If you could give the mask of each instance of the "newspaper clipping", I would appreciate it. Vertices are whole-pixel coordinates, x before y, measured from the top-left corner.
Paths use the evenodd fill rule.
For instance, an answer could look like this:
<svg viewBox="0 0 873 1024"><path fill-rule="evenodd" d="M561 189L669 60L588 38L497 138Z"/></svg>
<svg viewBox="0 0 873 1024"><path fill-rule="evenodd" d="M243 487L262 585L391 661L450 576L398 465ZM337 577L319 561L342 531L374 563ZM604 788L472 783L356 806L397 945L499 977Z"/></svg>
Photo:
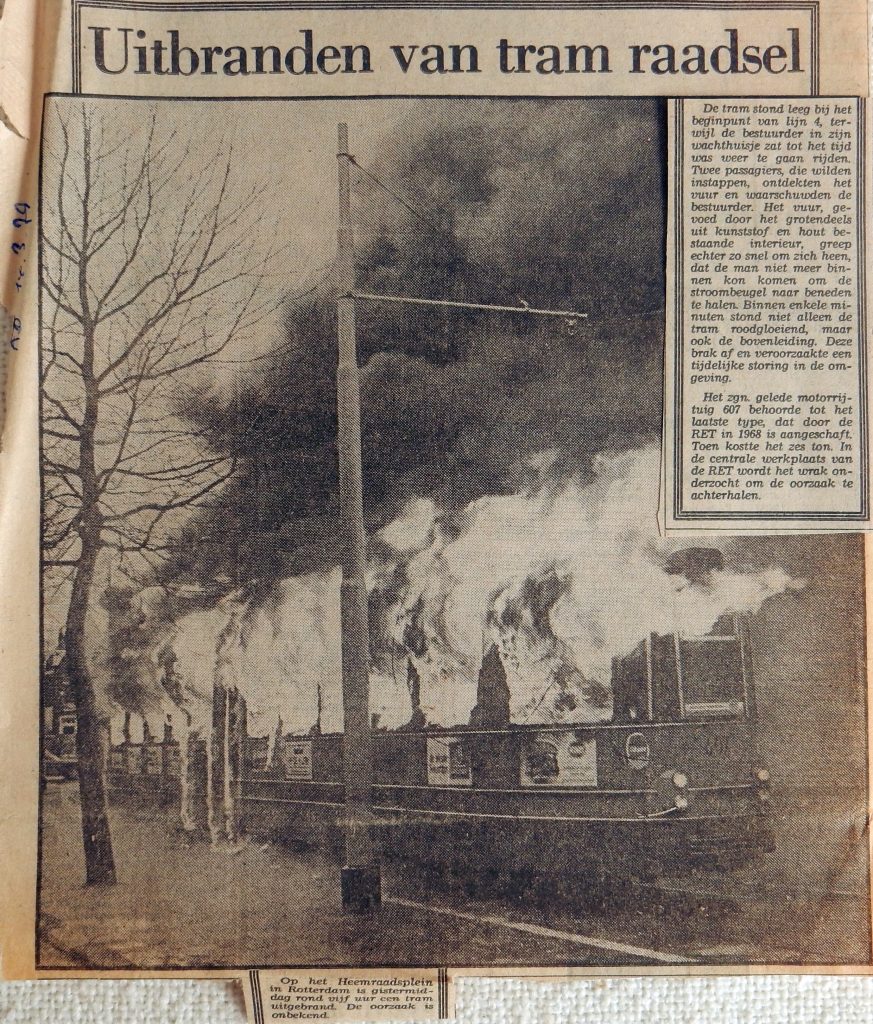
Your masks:
<svg viewBox="0 0 873 1024"><path fill-rule="evenodd" d="M240 978L251 1021L449 1018L459 975L871 971L866 534L871 525L866 252L870 189L866 3L802 0L433 4L105 0L6 1L0 45L11 69L2 97L5 413L0 473L0 618L8 677L0 708L4 816L3 969L7 977L180 976Z"/></svg>

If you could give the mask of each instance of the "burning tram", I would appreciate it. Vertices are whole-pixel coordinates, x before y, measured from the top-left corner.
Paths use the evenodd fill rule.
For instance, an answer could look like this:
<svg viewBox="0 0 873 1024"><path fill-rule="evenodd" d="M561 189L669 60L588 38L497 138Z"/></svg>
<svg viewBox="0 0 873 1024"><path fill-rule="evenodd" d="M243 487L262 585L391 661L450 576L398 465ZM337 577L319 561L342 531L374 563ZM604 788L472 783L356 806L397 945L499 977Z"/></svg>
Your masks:
<svg viewBox="0 0 873 1024"><path fill-rule="evenodd" d="M645 877L679 871L690 864L736 867L770 848L768 773L757 756L755 702L746 622L742 616L724 616L707 636L649 635L629 656L613 660L613 716L604 724L515 725L499 721L505 677L496 647L483 660L474 725L374 732L374 812L378 840L385 855L422 860L461 873L472 871L487 850L487 870L496 874L511 872L566 875L567 865L592 864ZM247 740L238 796L243 829L301 842L338 842L343 806L341 734L284 736L269 749L267 738Z"/></svg>
<svg viewBox="0 0 873 1024"><path fill-rule="evenodd" d="M603 687L597 721L565 720L586 710L556 703L556 720L521 724L512 722L504 654L495 642L482 657L474 706L465 726L428 725L418 703L418 674L409 666L413 713L405 727L373 730L373 809L378 843L385 856L424 862L466 878L481 873L567 876L568 866L643 877L678 873L692 865L736 867L771 848L769 776L758 755L756 711L747 614L722 614L705 635L651 632L626 655L612 658L610 688ZM187 827L230 837L242 832L303 844L340 846L344 811L343 734L321 732L318 724L306 734L285 733L280 724L273 736L248 735L249 715L241 692L215 682L209 735L189 734L181 745L168 724L161 743L145 728L143 744L130 743L130 735L109 754L109 783L114 791L179 807ZM723 565L719 551L687 549L673 554L665 570L703 587Z"/></svg>

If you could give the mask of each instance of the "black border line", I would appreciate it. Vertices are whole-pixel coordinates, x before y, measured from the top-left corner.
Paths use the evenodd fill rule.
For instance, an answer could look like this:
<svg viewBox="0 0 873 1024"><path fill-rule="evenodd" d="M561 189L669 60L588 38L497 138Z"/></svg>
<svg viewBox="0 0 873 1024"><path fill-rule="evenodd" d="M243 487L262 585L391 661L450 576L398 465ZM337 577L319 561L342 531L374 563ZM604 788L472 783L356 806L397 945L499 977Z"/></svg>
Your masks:
<svg viewBox="0 0 873 1024"><path fill-rule="evenodd" d="M80 975L85 971L97 971L106 975L130 976L131 968L106 965L53 965L40 963L41 889L39 883L41 875L41 859L37 869L37 879L35 927L35 968L38 976L69 973ZM193 971L249 972L250 976L260 970L285 969L309 969L313 964L228 964L217 963L192 966L157 966L136 968L137 973L158 976L177 974L188 978ZM392 99L401 98L450 99L455 100L467 98L454 95L435 96L431 94L417 96L405 94L401 97L383 95L343 97L332 96L288 97L179 97L162 98L160 102L201 102L272 101L282 102L321 101L330 100L344 102L351 99ZM836 963L796 959L783 961L779 966L803 968L806 973L825 973L832 969L863 968L871 966L869 959ZM45 94L43 101L43 120L49 98L101 100L155 101L154 97L114 96L54 92ZM41 367L42 353L42 299L41 276L42 272L41 245L42 178L44 135L41 131L40 144L40 194L38 198L40 241L40 281L38 309L40 314L38 356ZM726 961L701 965L701 969L707 973L721 976L737 967L740 962ZM379 963L379 969L388 969L432 966L428 964L412 964L407 961ZM604 967L597 976L616 976L627 968L627 964ZM368 966L358 963L321 965L335 969L361 969ZM39 419L41 504L43 499L42 488L42 417ZM43 651L40 647L40 722L42 717ZM591 965L575 961L551 965L558 969L569 967L585 968ZM767 968L773 965L765 961L753 962L743 961L742 966L757 968ZM44 589L40 576L40 620L42 624L44 605ZM868 697L865 689L865 715L864 719L865 737L869 737L866 710ZM652 976L652 969L641 965L638 972L645 976ZM573 95L548 98L578 101L581 97ZM869 933L873 938L873 914L867 917ZM38 829L41 827L42 793L40 788ZM633 101L633 96L605 97L624 101ZM763 95L742 98L746 100L773 98ZM870 868L868 860L868 880L867 897L869 902ZM41 545L40 556L40 569L43 573L43 554ZM681 132L681 118L677 117L674 123ZM466 969L482 965L461 964ZM524 99L529 97L500 97L504 99ZM42 405L42 389L40 381L40 409ZM869 771L865 757L864 772ZM678 99L676 104L681 108L682 100ZM481 968L487 973L489 964ZM664 97L645 97L653 99L664 99ZM520 964L518 969L529 970ZM480 98L494 99L493 95ZM578 975L585 978L596 975ZM698 97L706 100L712 97ZM658 971L657 977L664 972Z"/></svg>
<svg viewBox="0 0 873 1024"><path fill-rule="evenodd" d="M437 1017L441 1020L448 1018L448 971L444 966L438 969L437 985L438 1007Z"/></svg>
<svg viewBox="0 0 873 1024"><path fill-rule="evenodd" d="M318 0L261 0L256 4L246 2L202 3L140 3L121 0L73 0L72 34L73 38L74 92L47 92L43 99L43 121L47 98L74 97L97 99L139 100L169 102L300 101L398 99L446 99L459 100L477 98L522 99L531 97L496 97L492 94L360 94L352 96L294 96L174 97L132 96L121 94L87 94L80 91L80 68L78 59L80 34L80 12L83 7L138 10L305 10L328 9L337 10L442 9L491 10L514 9L528 10L675 9L740 10L808 10L812 17L811 62L812 96L818 96L819 70L818 29L820 0L788 4L765 0L701 0L623 3L619 0L613 3L580 0L570 3L556 1L547 7L540 3L508 2L503 4L477 5L466 3L373 2L365 4L350 2L323 3ZM40 973L83 972L82 965L42 965L40 923L42 873L41 832L43 793L40 783L38 806L38 849L35 934L35 968ZM44 559L42 539L44 491L42 460L40 456L40 607L39 611L40 655L39 695L40 763L41 768L43 731L42 706L44 693L43 662L44 636L44 595L43 591ZM257 998L258 1024L263 1023L263 1010L258 983L258 971L287 965L264 964L255 966L249 965L207 964L197 966L197 970L214 971L248 970L252 985L253 1007ZM44 133L41 132L39 155L38 246L40 273L42 265L42 192ZM825 970L829 967L866 967L870 962L861 960L836 964L818 963L798 959L785 962L783 966ZM189 975L192 969L187 966L156 966L137 969L142 973L160 975L179 973ZM448 1004L448 969L439 967L438 988L447 1014ZM728 961L705 965L708 972L717 974L736 966ZM111 974L130 974L127 969L97 965L89 969ZM40 384L39 403L39 442L41 455L43 438L42 389ZM551 99L574 100L596 98L592 95L566 94L547 97ZM39 333L42 329L42 290L40 286L38 299ZM386 969L412 966L407 962L386 963L378 965ZM865 100L859 99L859 119L863 133ZM859 142L859 163L864 167L865 156L863 138ZM361 968L361 963L330 965L338 969ZM779 98L766 94L741 97L746 100ZM42 372L42 343L37 347L40 381ZM865 225L861 216L859 225L860 239L863 244ZM623 968L606 968L607 977ZM633 100L633 96L612 96L606 98ZM559 966L585 966L565 962ZM710 95L686 98L711 99ZM749 966L766 966L765 961ZM644 98L664 99L663 95ZM861 198L863 203L864 188L862 180ZM682 99L677 101L681 111Z"/></svg>
<svg viewBox="0 0 873 1024"><path fill-rule="evenodd" d="M39 539L39 589L38 634L39 653L37 697L39 748L37 758L38 770L36 896L35 943L35 962L37 966L41 959L41 940L40 915L43 874L43 837L45 725L44 721L45 671L45 478L43 453L44 441L44 401L43 376L44 372L42 335L43 315L43 179L45 135L43 131L47 99L44 95L40 119L40 134L38 158L37 233L37 323L38 421Z"/></svg>
<svg viewBox="0 0 873 1024"><path fill-rule="evenodd" d="M491 93L407 93L399 94L365 93L350 95L284 95L268 96L252 94L229 96L188 96L132 95L121 93L82 93L51 91L44 94L46 98L58 99L107 100L158 103L230 103L249 102L270 103L345 102L387 100L489 100L512 103L539 100L586 101L590 100L643 101L670 101L689 100L708 101L724 99L708 95L686 95L675 97L662 94L643 95L596 93L567 93L498 95ZM763 94L752 94L733 98L751 102L786 98ZM810 98L804 95L793 95L786 99L803 101Z"/></svg>
<svg viewBox="0 0 873 1024"><path fill-rule="evenodd" d="M812 14L812 37L811 44L812 52L811 73L813 78L811 95L816 96L820 95L820 65L819 42L819 25L820 13L819 4L816 2Z"/></svg>
<svg viewBox="0 0 873 1024"><path fill-rule="evenodd" d="M259 970L255 969L249 971L249 977L251 1001L254 1020L254 1024L264 1024L264 1016L261 989L260 990Z"/></svg>
<svg viewBox="0 0 873 1024"><path fill-rule="evenodd" d="M684 99L678 99L675 104L673 152L668 154L668 161L672 155L674 169L673 192L673 213L674 223L673 254L674 264L673 301L674 321L673 325L674 353L673 386L674 390L673 403L674 412L673 433L674 456L673 475L673 517L678 518L682 489L681 468L681 451L683 438L682 409L682 399L684 375L683 368L683 348L684 344L683 321L684 299L683 295L684 269L683 265L684 235L682 176L684 172ZM662 437L662 446L666 440Z"/></svg>
<svg viewBox="0 0 873 1024"><path fill-rule="evenodd" d="M866 314L867 257L866 236L867 147L866 130L866 98L857 97L857 167L858 183L857 235L858 257L858 305L859 343L859 362L862 368L865 389L869 387ZM865 501L864 508L869 514L869 483L866 479L870 456L868 426L869 409L866 401L862 401L860 410L862 444L865 457L862 467L862 481L865 481L863 497Z"/></svg>
<svg viewBox="0 0 873 1024"><path fill-rule="evenodd" d="M163 0L153 3L142 0L72 0L71 36L73 93L83 95L81 84L81 17L83 9L173 12L276 12L302 10L313 11L357 10L362 11L417 10L481 11L522 10L539 11L678 10L804 12L809 15L810 25L810 97L819 96L820 69L819 32L821 0L689 0L561 0L545 3L528 0L506 0L502 3L473 3L458 0L436 3L431 0L310 0L221 0L213 3L206 0ZM453 98L467 98L454 93ZM223 97L202 97L218 99Z"/></svg>
<svg viewBox="0 0 873 1024"><path fill-rule="evenodd" d="M248 974L249 988L254 1024L264 1024L265 1019L264 1015L262 994L259 975L261 969L249 969ZM442 1020L449 1019L449 982L448 969L440 966L437 970L436 992L437 998L437 1019ZM330 968L334 970L347 968Z"/></svg>
<svg viewBox="0 0 873 1024"><path fill-rule="evenodd" d="M676 100L676 111L673 160L675 169L674 184L674 397L673 517L675 521L708 522L716 521L747 522L794 521L804 523L844 523L865 522L869 519L870 499L869 472L870 459L867 399L869 386L867 360L866 307L866 122L865 118L866 104L864 97L833 97L834 100L855 101L857 105L856 155L857 195L856 223L858 320L859 448L861 455L859 471L860 511L854 512L779 512L686 510L683 503L683 476L685 465L683 454L683 373L684 351L683 295L684 213L683 175L684 155L684 116L682 99ZM768 99L790 101L798 98L773 96ZM739 102L748 97L738 97Z"/></svg>
<svg viewBox="0 0 873 1024"><path fill-rule="evenodd" d="M867 579L864 535L856 534L856 542L859 548L860 560L860 600L859 605L866 613L856 617L857 653L859 658L858 675L858 685L863 695L864 736L868 754L863 760L863 779L865 792L869 793L871 780L869 748L870 736L869 728L870 718L870 690L867 677L868 656L870 651L870 637L868 636L866 611L870 597L870 589ZM866 851L864 880L866 885L866 904L868 911L868 955L873 963L873 913L870 909L873 880L873 851L868 844Z"/></svg>

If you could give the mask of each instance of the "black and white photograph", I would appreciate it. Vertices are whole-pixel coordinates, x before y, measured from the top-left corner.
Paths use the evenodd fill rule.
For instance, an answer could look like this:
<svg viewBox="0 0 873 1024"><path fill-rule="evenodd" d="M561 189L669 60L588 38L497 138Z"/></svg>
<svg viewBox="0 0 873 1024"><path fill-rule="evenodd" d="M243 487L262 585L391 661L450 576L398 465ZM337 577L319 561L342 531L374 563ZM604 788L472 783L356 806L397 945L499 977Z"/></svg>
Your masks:
<svg viewBox="0 0 873 1024"><path fill-rule="evenodd" d="M668 101L660 98L163 100L55 95L45 99L39 194L41 573L40 797L37 968L44 970L144 971L307 966L590 968L862 967L871 963L863 536L669 533L660 528L669 178Z"/></svg>

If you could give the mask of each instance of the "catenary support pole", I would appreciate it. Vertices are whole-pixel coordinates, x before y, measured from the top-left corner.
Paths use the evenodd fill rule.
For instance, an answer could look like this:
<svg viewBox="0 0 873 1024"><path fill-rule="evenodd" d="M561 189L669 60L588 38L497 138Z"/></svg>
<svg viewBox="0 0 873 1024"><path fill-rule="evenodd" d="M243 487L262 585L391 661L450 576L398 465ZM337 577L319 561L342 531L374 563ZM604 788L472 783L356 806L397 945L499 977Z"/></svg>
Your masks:
<svg viewBox="0 0 873 1024"><path fill-rule="evenodd" d="M414 297L368 293L355 291L354 296L357 300L387 303L394 303L456 308L470 310L510 313L537 316L559 317L569 321L589 318L586 312L537 308L526 305L515 306Z"/></svg>
<svg viewBox="0 0 873 1024"><path fill-rule="evenodd" d="M337 376L338 420L338 459L340 494L340 526L342 547L341 622L342 674L344 718L345 864L341 873L342 904L346 910L362 912L377 907L381 901L381 877L372 834L372 755L368 673L369 653L365 542L363 517L360 396L355 323L355 273L350 206L350 166L347 124L338 125L338 186L339 214L337 248L338 295L337 304L338 358Z"/></svg>

